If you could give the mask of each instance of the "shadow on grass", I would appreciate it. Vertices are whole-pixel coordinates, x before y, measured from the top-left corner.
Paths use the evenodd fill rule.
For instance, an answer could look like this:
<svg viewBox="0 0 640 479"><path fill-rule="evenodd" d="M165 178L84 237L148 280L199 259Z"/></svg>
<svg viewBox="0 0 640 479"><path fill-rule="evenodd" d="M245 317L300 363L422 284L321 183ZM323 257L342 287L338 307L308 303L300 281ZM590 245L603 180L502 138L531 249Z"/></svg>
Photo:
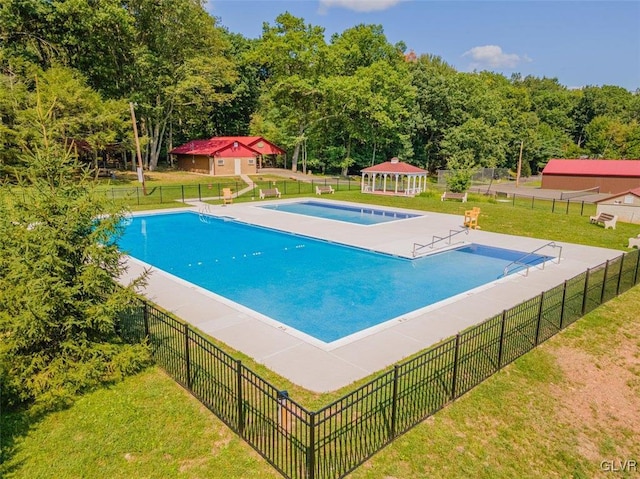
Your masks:
<svg viewBox="0 0 640 479"><path fill-rule="evenodd" d="M10 460L16 455L22 440L29 432L33 428L47 416L47 412L35 413L27 408L22 408L10 411L4 408L0 414L0 478L20 469L23 463Z"/></svg>

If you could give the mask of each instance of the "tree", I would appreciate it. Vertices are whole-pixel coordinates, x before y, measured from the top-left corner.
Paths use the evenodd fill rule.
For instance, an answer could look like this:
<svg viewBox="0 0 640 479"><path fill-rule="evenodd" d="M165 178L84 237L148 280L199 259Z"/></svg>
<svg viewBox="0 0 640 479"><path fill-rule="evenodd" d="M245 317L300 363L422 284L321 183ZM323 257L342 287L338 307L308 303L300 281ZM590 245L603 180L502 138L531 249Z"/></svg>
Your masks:
<svg viewBox="0 0 640 479"><path fill-rule="evenodd" d="M125 270L121 254L115 242L122 227L125 211L106 200L83 170L71 148L50 133L63 130L53 113L56 108L55 100L44 101L38 96L33 118L33 127L39 129L39 135L33 135L24 149L23 160L25 167L17 173L17 188L7 186L0 197L0 396L4 404L34 403L34 407L45 409L67 404L77 393L139 370L149 362L146 345L125 345L116 334L118 315L133 297L133 288L145 281L143 276L124 289L114 282Z"/></svg>
<svg viewBox="0 0 640 479"><path fill-rule="evenodd" d="M265 82L258 112L264 120L280 125L285 143L293 147L291 170L297 171L300 154L307 139L307 129L322 117L321 107L326 93L320 88L320 80L325 71L327 49L322 28L304 24L304 20L287 13L277 16L275 26L264 24L262 37L248 58L265 71Z"/></svg>

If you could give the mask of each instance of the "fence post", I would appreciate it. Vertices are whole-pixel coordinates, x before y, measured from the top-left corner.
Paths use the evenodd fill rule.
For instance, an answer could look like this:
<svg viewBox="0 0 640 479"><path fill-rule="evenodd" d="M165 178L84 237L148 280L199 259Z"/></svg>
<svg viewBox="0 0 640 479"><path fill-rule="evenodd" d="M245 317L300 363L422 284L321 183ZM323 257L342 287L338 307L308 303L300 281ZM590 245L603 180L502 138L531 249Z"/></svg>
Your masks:
<svg viewBox="0 0 640 479"><path fill-rule="evenodd" d="M566 213L568 216L569 212L570 201L568 198L567 202Z"/></svg>
<svg viewBox="0 0 640 479"><path fill-rule="evenodd" d="M638 273L640 265L640 250L639 248L637 258L634 275L634 279L633 283L634 285L637 284L638 280Z"/></svg>
<svg viewBox="0 0 640 479"><path fill-rule="evenodd" d="M617 297L620 293L620 287L623 270L624 263L626 256L624 253L621 256L620 266L618 274L618 279L616 289L616 295Z"/></svg>
<svg viewBox="0 0 640 479"><path fill-rule="evenodd" d="M201 186L202 185L198 184L198 195L199 201L202 201L201 190Z"/></svg>
<svg viewBox="0 0 640 479"><path fill-rule="evenodd" d="M243 399L242 376L242 365L241 360L236 360L237 389L237 425L238 433L242 438L244 434L244 416Z"/></svg>
<svg viewBox="0 0 640 479"><path fill-rule="evenodd" d="M581 314L584 315L586 310L587 297L588 291L588 285L590 273L590 268L588 268L586 272L585 283L583 291L583 300Z"/></svg>
<svg viewBox="0 0 640 479"><path fill-rule="evenodd" d="M564 325L565 302L566 298L567 284L567 280L564 281L563 290L561 308L560 320L559 327L560 330L563 329Z"/></svg>
<svg viewBox="0 0 640 479"><path fill-rule="evenodd" d="M187 386L190 391L192 389L191 370L190 360L189 343L189 328L187 323L184 323L185 351L186 372L187 382Z"/></svg>
<svg viewBox="0 0 640 479"><path fill-rule="evenodd" d="M609 266L609 260L607 260L605 264L605 268L603 277L603 281L600 298L600 303L598 304L602 304L604 302L604 298L607 281L607 278Z"/></svg>
<svg viewBox="0 0 640 479"><path fill-rule="evenodd" d="M515 202L516 194L514 193L512 197L512 206L515 206Z"/></svg>
<svg viewBox="0 0 640 479"><path fill-rule="evenodd" d="M139 189L140 188L136 187L137 204L139 206L140 204Z"/></svg>
<svg viewBox="0 0 640 479"><path fill-rule="evenodd" d="M184 189L184 185L181 185L181 194L183 204L185 202Z"/></svg>
<svg viewBox="0 0 640 479"><path fill-rule="evenodd" d="M583 213L585 201L583 199L582 201L581 207L581 211L580 215L583 216Z"/></svg>
<svg viewBox="0 0 640 479"><path fill-rule="evenodd" d="M501 369L502 365L503 348L504 340L504 336L506 321L506 309L504 309L502 314L502 318L500 335L500 339L498 357L498 369Z"/></svg>
<svg viewBox="0 0 640 479"><path fill-rule="evenodd" d="M396 435L397 408L397 404L398 382L398 376L399 366L396 364L393 371L393 382L392 405L390 427L390 435L389 440L391 441Z"/></svg>
<svg viewBox="0 0 640 479"><path fill-rule="evenodd" d="M532 196L531 210L532 209L534 209L535 196Z"/></svg>
<svg viewBox="0 0 640 479"><path fill-rule="evenodd" d="M553 198L552 201L552 213L556 212L555 211L555 198Z"/></svg>
<svg viewBox="0 0 640 479"><path fill-rule="evenodd" d="M306 453L306 461L307 473L306 475L307 479L315 479L315 412L309 412L309 430L308 439L309 437Z"/></svg>
<svg viewBox="0 0 640 479"><path fill-rule="evenodd" d="M159 188L160 198L160 203L161 205L163 201L162 194L162 188L164 187L160 186Z"/></svg>
<svg viewBox="0 0 640 479"><path fill-rule="evenodd" d="M147 302L143 302L143 317L144 325L145 337L149 337L150 333L148 313L148 306Z"/></svg>
<svg viewBox="0 0 640 479"><path fill-rule="evenodd" d="M537 346L539 343L539 336L542 318L543 305L544 301L544 291L543 291L540 296L540 302L538 312L538 319L535 336L535 345Z"/></svg>
<svg viewBox="0 0 640 479"><path fill-rule="evenodd" d="M460 335L459 332L456 336L455 344L454 359L453 371L452 378L452 387L451 398L452 400L456 398L456 385L458 368L459 352L459 347Z"/></svg>

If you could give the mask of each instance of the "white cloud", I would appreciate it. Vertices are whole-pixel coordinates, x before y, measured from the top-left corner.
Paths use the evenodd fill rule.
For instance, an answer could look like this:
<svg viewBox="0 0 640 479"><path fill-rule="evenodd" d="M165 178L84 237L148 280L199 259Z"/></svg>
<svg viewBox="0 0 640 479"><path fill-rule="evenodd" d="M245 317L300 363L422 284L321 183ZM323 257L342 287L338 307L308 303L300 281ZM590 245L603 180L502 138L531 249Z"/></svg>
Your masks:
<svg viewBox="0 0 640 479"><path fill-rule="evenodd" d="M336 7L340 7L359 12L365 12L385 10L401 2L403 0L320 0L320 13L326 13L329 8Z"/></svg>
<svg viewBox="0 0 640 479"><path fill-rule="evenodd" d="M528 62L533 61L526 55L521 56L517 54L504 52L500 46L495 45L475 46L462 55L470 57L472 61L469 66L471 70L479 69L502 68L514 68L519 64L523 62Z"/></svg>

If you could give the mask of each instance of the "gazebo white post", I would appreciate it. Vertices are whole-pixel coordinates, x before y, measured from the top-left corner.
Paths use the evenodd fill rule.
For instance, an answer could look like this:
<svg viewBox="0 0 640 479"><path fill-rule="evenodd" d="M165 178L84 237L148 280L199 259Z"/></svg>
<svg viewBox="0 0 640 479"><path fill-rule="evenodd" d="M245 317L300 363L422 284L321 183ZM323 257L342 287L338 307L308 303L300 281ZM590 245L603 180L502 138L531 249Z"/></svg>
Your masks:
<svg viewBox="0 0 640 479"><path fill-rule="evenodd" d="M399 175L397 172L395 175L395 187L394 194L398 195L397 194L398 190L398 183Z"/></svg>
<svg viewBox="0 0 640 479"><path fill-rule="evenodd" d="M365 188L365 174L366 173L362 172L361 185L361 193L364 192Z"/></svg>
<svg viewBox="0 0 640 479"><path fill-rule="evenodd" d="M372 178L372 186L371 191L374 192L375 192L376 184L376 176L377 176L375 172L374 171Z"/></svg>
<svg viewBox="0 0 640 479"><path fill-rule="evenodd" d="M387 173L384 173L383 180L383 192L386 192L387 177Z"/></svg>

